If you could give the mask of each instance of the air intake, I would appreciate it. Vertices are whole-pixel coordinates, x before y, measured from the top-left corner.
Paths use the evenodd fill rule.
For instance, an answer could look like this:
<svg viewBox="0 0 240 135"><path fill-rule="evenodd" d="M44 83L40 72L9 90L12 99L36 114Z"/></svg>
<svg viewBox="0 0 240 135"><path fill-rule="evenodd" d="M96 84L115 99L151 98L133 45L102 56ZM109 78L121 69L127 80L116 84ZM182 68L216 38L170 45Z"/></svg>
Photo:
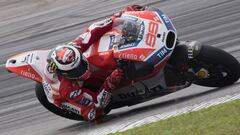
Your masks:
<svg viewBox="0 0 240 135"><path fill-rule="evenodd" d="M175 40L176 36L174 32L170 31L169 31L167 35L166 42L166 47L170 49L172 49L173 48L175 44Z"/></svg>

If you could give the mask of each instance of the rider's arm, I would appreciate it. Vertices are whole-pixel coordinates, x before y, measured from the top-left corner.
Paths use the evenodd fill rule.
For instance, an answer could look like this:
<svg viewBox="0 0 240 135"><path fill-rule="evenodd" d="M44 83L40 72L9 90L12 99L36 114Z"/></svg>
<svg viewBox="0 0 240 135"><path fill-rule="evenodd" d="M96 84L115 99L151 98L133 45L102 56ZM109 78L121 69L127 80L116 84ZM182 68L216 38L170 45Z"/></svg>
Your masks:
<svg viewBox="0 0 240 135"><path fill-rule="evenodd" d="M82 108L80 109L82 110L81 114L85 120L89 120L91 121L96 119L104 115L104 110L107 105L108 105L111 95L112 91L120 84L120 82L123 78L123 70L119 68L117 68L108 76L100 89L97 94L91 92L90 90L86 89L82 90L86 93L85 98L83 93L82 97L77 97L80 98L75 100L81 103L79 104L81 105L75 104L76 105L77 105ZM90 100L96 102L98 103L93 103L86 100ZM88 97L90 99L85 99Z"/></svg>
<svg viewBox="0 0 240 135"><path fill-rule="evenodd" d="M96 101L97 99L97 104L95 104L96 106L100 108L104 108L108 105L111 95L112 92L117 88L121 81L124 77L124 73L122 69L118 68L116 69L106 78L99 91L97 95Z"/></svg>
<svg viewBox="0 0 240 135"><path fill-rule="evenodd" d="M85 52L92 44L96 42L108 31L112 29L113 20L111 19L105 19L105 20L94 23L88 27L86 31L83 34L79 35L76 39L69 43L69 44L73 45L78 48L81 52Z"/></svg>
<svg viewBox="0 0 240 135"><path fill-rule="evenodd" d="M90 90L86 88L80 87L81 86L77 83L68 81L69 80L63 80L63 82L61 83L65 84L61 86L61 92L60 90L61 96L61 97L65 99L67 101L63 102L62 103L62 108L65 109L72 111L82 116L85 120L90 121L94 120L99 117L103 115L104 115L104 108L97 107L95 104L95 101L98 95ZM68 87L65 87L66 86Z"/></svg>

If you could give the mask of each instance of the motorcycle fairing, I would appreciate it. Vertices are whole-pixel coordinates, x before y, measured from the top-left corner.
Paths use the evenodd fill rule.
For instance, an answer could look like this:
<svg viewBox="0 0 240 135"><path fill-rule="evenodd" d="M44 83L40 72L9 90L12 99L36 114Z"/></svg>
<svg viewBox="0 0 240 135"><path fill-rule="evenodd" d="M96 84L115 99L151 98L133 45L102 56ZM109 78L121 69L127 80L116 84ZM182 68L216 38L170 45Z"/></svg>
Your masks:
<svg viewBox="0 0 240 135"><path fill-rule="evenodd" d="M177 37L176 31L170 19L160 9L155 11L149 11L127 12L123 13L121 19L135 23L140 30L139 34L139 38L134 42L126 43L123 44L118 42L121 37L123 33L115 27L110 31L105 34L97 43L88 50L87 57L90 63L100 68L104 67L110 70L115 68L117 63L116 63L114 58L135 61L139 61L148 62L152 64L157 68L161 67L162 68L171 55L175 46L176 41ZM166 46L168 37L171 34L175 35L173 39L171 39L174 44L170 47Z"/></svg>
<svg viewBox="0 0 240 135"><path fill-rule="evenodd" d="M22 53L14 56L7 60L6 65L6 69L11 72L13 72L24 77L38 82L42 82L43 72L44 74L44 68L46 65L46 58L49 51L50 50L38 50L36 51L31 51Z"/></svg>
<svg viewBox="0 0 240 135"><path fill-rule="evenodd" d="M175 46L174 44L171 48L166 47L167 37L170 32L174 33L176 36L176 31L171 21L168 17L168 16L164 14L161 10L156 10L156 12L149 11L131 12L127 12L123 14L123 18L131 18L131 20L140 21L145 22L141 26L144 31L145 34L150 33L151 35L150 29L154 27L155 26L151 26L151 23L154 22L157 29L156 36L157 36L156 41L156 45L148 46L146 44L147 42L144 36L142 41L136 45L127 44L123 51L123 48L119 48L123 46L121 46L114 50L114 56L117 58L132 60L139 61L146 61L152 63L156 68L160 64L168 59L171 55ZM175 36L174 43L175 45L177 37L176 38ZM152 51L141 51L144 50L149 50L152 49Z"/></svg>
<svg viewBox="0 0 240 135"><path fill-rule="evenodd" d="M158 14L154 13L156 12L150 11L131 11L129 12L125 12L123 15L123 17L130 17L134 18L138 17L136 18L141 18L145 20L152 20L159 23L163 23L162 22L159 17Z"/></svg>
<svg viewBox="0 0 240 135"><path fill-rule="evenodd" d="M145 100L149 100L149 97L154 96L152 95L164 94L164 89L168 88L167 87L165 82L164 73L165 72L161 71L154 76L145 80L134 83L131 87L127 86L126 87L122 87L114 91L112 95L113 102L131 101L141 102Z"/></svg>

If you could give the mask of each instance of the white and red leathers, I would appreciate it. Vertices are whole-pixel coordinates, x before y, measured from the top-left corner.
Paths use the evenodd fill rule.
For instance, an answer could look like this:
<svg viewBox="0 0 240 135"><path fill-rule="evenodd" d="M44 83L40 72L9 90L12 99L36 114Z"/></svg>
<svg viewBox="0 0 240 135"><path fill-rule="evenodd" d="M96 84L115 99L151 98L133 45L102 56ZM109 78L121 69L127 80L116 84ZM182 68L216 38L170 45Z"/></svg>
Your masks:
<svg viewBox="0 0 240 135"><path fill-rule="evenodd" d="M87 72L77 80L73 80L67 79L48 70L48 67L46 67L45 74L45 83L50 87L51 91L51 97L55 105L59 107L67 109L82 116L86 120L93 120L103 115L104 115L104 108L108 105L111 93L117 86L120 82L123 77L123 73L122 69L118 68L113 71L106 79L105 81L99 89L99 90L96 94L87 88L82 87L83 82L88 79L91 74L90 69L90 65ZM119 17L123 12L128 11L138 11L140 10L139 6L128 6L121 11L110 19L107 19L93 24L88 27L86 31L73 41L68 44L75 46L80 52L84 52L94 43L98 41L101 37L103 35L107 32L112 29L113 22L115 17Z"/></svg>

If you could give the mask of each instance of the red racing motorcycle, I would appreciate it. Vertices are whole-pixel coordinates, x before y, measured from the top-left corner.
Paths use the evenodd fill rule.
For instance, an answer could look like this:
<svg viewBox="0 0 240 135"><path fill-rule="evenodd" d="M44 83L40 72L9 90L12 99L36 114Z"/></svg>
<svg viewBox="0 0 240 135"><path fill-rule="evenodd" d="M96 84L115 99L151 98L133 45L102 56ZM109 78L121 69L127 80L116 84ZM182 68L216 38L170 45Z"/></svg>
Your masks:
<svg viewBox="0 0 240 135"><path fill-rule="evenodd" d="M126 12L114 23L114 27L108 32L94 45L87 50L84 54L88 60L93 66L93 76L83 84L91 89L98 89L96 84L101 84L105 79L117 65L119 63L124 63L126 70L126 79L118 89L113 92L111 100L105 111L107 114L112 109L138 104L188 87L192 84L211 87L223 87L232 84L238 80L240 76L240 64L235 58L225 51L209 46L203 45L196 41L178 41L176 29L167 15L159 9L153 8L142 11ZM61 109L51 103L49 88L45 85L44 80L43 73L47 63L46 59L50 50L33 50L16 55L8 59L6 63L6 69L10 72L14 73L37 82L35 90L37 98L43 106L52 112L63 117L76 120L83 120L82 117L76 114L65 105Z"/></svg>

